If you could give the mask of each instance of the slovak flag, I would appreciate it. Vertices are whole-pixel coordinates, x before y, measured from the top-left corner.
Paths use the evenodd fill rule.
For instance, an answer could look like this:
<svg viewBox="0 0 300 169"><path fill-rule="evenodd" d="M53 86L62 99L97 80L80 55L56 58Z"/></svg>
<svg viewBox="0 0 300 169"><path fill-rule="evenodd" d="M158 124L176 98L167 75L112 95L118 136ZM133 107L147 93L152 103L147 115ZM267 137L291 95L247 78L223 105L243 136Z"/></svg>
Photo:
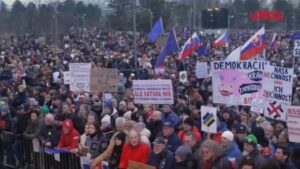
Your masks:
<svg viewBox="0 0 300 169"><path fill-rule="evenodd" d="M269 48L270 52L271 51L276 47L277 43L277 33L275 33L272 38Z"/></svg>
<svg viewBox="0 0 300 169"><path fill-rule="evenodd" d="M240 60L246 60L254 58L257 55L266 49L266 38L265 29L263 26L259 31L254 34L241 48L241 53Z"/></svg>
<svg viewBox="0 0 300 169"><path fill-rule="evenodd" d="M223 33L214 43L214 46L217 47L219 47L225 45L227 42L228 44L229 38L229 36L227 32Z"/></svg>
<svg viewBox="0 0 300 169"><path fill-rule="evenodd" d="M189 56L190 55L200 47L200 40L197 34L198 33L193 33L192 37L188 39L185 43L181 52L180 55L179 59L182 60Z"/></svg>

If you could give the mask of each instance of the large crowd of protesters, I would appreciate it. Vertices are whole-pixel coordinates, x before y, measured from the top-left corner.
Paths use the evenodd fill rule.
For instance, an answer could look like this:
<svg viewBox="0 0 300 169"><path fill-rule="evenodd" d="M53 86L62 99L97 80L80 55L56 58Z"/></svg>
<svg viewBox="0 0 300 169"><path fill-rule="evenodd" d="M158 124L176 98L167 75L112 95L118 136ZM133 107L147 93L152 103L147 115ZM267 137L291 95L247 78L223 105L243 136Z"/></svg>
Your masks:
<svg viewBox="0 0 300 169"><path fill-rule="evenodd" d="M108 163L109 169L127 169L130 160L153 166L157 169L293 169L300 169L300 144L289 142L286 122L269 119L255 112L251 112L249 107L215 104L212 98L212 78L197 79L195 72L196 61L209 62L216 60L223 60L233 49L242 44L252 35L254 31L248 30L231 30L229 43L227 47L214 48L212 44L218 35L199 33L203 45L207 46L207 56L201 55L196 52L184 61L179 62L177 53L167 57L165 61L165 72L157 77L154 70L155 61L160 52L160 48L157 44L149 42L145 35L140 34L137 39L137 69L135 69L135 60L133 48L133 34L129 32L121 32L95 29L87 30L78 30L72 27L52 46L46 41L41 41L39 37L29 34L19 36L1 37L0 42L0 132L10 132L16 135L12 146L18 143L19 139L38 139L42 147L51 148L66 149L74 155L89 159L92 168L99 168L104 161ZM63 73L69 69L69 63L92 63L92 67L115 68L119 70L120 80L111 100L103 101L103 93L71 92L69 86L64 84ZM175 104L171 105L138 105L134 103L132 91L132 79L156 79L171 79L173 84ZM272 51L267 51L266 58L274 65L286 67L294 67L293 105L300 105L300 59L294 59L292 53L293 41L289 33L278 32L279 36L276 48ZM209 134L201 131L200 106L218 107L217 133ZM180 47L185 41L192 33L192 31L177 29L177 38ZM180 83L178 73L185 69L188 73L188 82ZM57 79L53 77L54 72L61 72ZM269 40L274 32L270 31L268 35ZM16 150L15 159L20 158Z"/></svg>

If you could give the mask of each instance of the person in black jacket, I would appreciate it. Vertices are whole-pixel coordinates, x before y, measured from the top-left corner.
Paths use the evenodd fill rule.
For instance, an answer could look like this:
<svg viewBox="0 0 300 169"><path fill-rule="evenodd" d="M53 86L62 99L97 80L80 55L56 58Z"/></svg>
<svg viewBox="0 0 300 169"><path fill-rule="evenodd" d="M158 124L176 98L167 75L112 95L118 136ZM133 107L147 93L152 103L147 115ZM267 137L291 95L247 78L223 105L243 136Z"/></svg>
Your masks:
<svg viewBox="0 0 300 169"><path fill-rule="evenodd" d="M147 128L151 131L151 135L149 139L151 143L153 140L154 142L155 137L161 132L163 124L161 119L162 115L163 114L159 111L154 111L152 115L147 124Z"/></svg>
<svg viewBox="0 0 300 169"><path fill-rule="evenodd" d="M153 142L153 150L150 155L148 159L148 164L153 166L157 169L173 169L175 164L174 162L175 162L174 156L172 152L166 148L166 144L165 140L161 137L157 137Z"/></svg>
<svg viewBox="0 0 300 169"><path fill-rule="evenodd" d="M175 153L175 157L176 163L174 169L195 169L196 167L197 166L193 166L193 162L191 158L192 154L192 152L191 148L187 145L182 145L179 147L178 148Z"/></svg>
<svg viewBox="0 0 300 169"><path fill-rule="evenodd" d="M38 139L44 147L48 147L51 148L56 147L60 138L60 132L61 132L59 128L54 124L54 116L51 114L47 114L45 118L45 123L43 127L41 128L40 132L37 137Z"/></svg>

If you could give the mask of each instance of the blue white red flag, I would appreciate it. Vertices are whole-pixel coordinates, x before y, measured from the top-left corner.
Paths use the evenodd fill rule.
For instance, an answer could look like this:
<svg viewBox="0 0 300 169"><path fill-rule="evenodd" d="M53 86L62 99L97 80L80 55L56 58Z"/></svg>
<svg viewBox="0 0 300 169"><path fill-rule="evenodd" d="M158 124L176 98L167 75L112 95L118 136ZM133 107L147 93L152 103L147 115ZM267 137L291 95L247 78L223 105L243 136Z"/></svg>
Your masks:
<svg viewBox="0 0 300 169"><path fill-rule="evenodd" d="M223 33L214 43L215 48L216 47L220 47L226 44L226 42L227 44L229 40L229 36L227 32Z"/></svg>
<svg viewBox="0 0 300 169"><path fill-rule="evenodd" d="M251 59L258 55L259 53L263 52L266 48L266 39L265 28L263 27L250 38L241 48L241 53L240 60L246 60Z"/></svg>
<svg viewBox="0 0 300 169"><path fill-rule="evenodd" d="M180 54L179 59L182 60L189 56L190 55L200 47L200 39L196 33L193 33L192 37L191 37L186 41Z"/></svg>
<svg viewBox="0 0 300 169"><path fill-rule="evenodd" d="M277 33L275 33L272 38L269 49L271 51L276 47L277 43Z"/></svg>

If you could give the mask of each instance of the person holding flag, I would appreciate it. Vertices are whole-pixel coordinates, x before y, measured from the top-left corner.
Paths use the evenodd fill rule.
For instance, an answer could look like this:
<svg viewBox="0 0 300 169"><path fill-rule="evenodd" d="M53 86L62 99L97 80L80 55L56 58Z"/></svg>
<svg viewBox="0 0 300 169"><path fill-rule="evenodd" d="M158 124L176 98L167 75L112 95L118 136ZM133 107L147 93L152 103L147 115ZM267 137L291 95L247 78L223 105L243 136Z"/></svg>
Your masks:
<svg viewBox="0 0 300 169"><path fill-rule="evenodd" d="M193 33L192 37L190 38L186 41L180 54L179 60L183 60L190 55L200 47L200 39L197 34L198 33Z"/></svg>

